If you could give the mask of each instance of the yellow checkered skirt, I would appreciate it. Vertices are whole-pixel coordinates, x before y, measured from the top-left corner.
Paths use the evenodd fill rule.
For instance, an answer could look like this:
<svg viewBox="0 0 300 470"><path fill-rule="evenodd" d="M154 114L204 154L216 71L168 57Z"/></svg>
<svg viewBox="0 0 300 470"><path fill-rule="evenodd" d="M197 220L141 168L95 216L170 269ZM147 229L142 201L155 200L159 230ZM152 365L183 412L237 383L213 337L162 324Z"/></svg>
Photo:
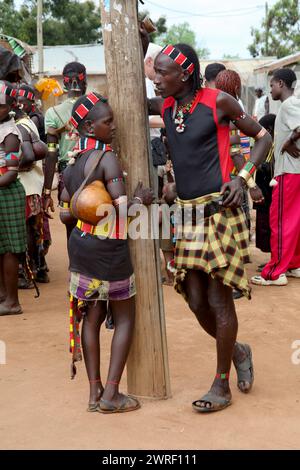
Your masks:
<svg viewBox="0 0 300 470"><path fill-rule="evenodd" d="M195 225L193 219L189 222L176 227L176 232L181 234L181 238L176 240L175 257L175 266L177 273L175 276L175 289L187 299L183 282L188 269L197 270L198 269L219 280L225 285L240 290L249 300L251 297L251 291L245 269L245 264L250 262L249 241L249 231L247 227L244 213L241 208L234 209L228 208L224 208L220 206L220 211L204 219L202 224ZM177 202L180 207L201 205L205 206L221 194L215 193L197 199L186 201L178 199ZM191 232L193 232L193 236L191 239Z"/></svg>

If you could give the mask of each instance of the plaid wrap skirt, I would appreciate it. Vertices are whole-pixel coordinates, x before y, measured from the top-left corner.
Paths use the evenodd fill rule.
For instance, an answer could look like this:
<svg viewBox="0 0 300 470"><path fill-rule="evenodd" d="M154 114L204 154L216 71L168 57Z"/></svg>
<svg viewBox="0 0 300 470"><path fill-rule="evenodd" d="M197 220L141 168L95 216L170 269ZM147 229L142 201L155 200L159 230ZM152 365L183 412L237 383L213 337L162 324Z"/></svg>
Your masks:
<svg viewBox="0 0 300 470"><path fill-rule="evenodd" d="M251 297L251 291L245 269L245 264L250 262L249 241L249 234L244 213L242 209L224 208L220 206L219 212L204 218L201 224L195 225L193 219L189 222L176 227L176 232L181 234L181 238L176 240L175 257L175 267L177 271L175 278L175 289L187 299L183 282L188 269L196 270L198 269L219 280L225 285L240 290L249 300ZM182 208L185 206L205 205L212 202L221 193L215 193L189 201L176 200Z"/></svg>
<svg viewBox="0 0 300 470"><path fill-rule="evenodd" d="M135 277L133 273L128 279L117 281L108 281L100 280L74 272L70 272L70 294L75 298L82 301L113 301L126 300L136 295L136 290Z"/></svg>
<svg viewBox="0 0 300 470"><path fill-rule="evenodd" d="M20 181L16 180L8 186L2 187L0 189L0 254L11 253L25 253L27 245L25 212L26 204L26 196L24 188Z"/></svg>

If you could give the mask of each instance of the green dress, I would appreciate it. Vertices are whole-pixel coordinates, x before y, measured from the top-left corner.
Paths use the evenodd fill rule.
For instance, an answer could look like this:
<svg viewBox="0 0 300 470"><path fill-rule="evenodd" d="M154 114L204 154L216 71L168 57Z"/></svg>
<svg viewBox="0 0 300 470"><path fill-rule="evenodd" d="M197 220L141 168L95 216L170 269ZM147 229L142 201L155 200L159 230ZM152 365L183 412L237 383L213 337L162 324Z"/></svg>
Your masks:
<svg viewBox="0 0 300 470"><path fill-rule="evenodd" d="M26 198L24 187L18 179L9 185L0 187L0 255L7 253L25 253L27 245L25 212ZM6 137L10 134L14 134L20 137L18 130L13 119L4 123L0 123L0 159L2 162L5 157L4 145L3 144Z"/></svg>

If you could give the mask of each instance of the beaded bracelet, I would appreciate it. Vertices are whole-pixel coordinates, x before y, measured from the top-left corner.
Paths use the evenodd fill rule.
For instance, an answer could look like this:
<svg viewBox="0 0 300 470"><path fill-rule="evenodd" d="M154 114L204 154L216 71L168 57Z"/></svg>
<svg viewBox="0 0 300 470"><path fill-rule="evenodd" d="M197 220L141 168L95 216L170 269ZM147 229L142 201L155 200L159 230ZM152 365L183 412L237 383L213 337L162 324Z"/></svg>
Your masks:
<svg viewBox="0 0 300 470"><path fill-rule="evenodd" d="M58 144L56 143L49 143L47 144L48 150L49 153L54 152L56 152L58 147Z"/></svg>

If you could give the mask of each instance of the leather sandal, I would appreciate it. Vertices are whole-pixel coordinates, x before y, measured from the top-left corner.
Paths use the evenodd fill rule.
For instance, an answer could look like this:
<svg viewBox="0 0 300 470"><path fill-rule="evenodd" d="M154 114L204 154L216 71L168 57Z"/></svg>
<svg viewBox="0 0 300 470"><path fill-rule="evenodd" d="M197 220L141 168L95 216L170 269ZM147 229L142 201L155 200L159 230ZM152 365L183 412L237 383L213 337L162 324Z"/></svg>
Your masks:
<svg viewBox="0 0 300 470"><path fill-rule="evenodd" d="M116 405L110 401L101 398L99 404L99 412L104 414L121 413L127 412L134 411L140 408L141 406L138 400L130 396L126 395L121 395L122 397L120 403Z"/></svg>

